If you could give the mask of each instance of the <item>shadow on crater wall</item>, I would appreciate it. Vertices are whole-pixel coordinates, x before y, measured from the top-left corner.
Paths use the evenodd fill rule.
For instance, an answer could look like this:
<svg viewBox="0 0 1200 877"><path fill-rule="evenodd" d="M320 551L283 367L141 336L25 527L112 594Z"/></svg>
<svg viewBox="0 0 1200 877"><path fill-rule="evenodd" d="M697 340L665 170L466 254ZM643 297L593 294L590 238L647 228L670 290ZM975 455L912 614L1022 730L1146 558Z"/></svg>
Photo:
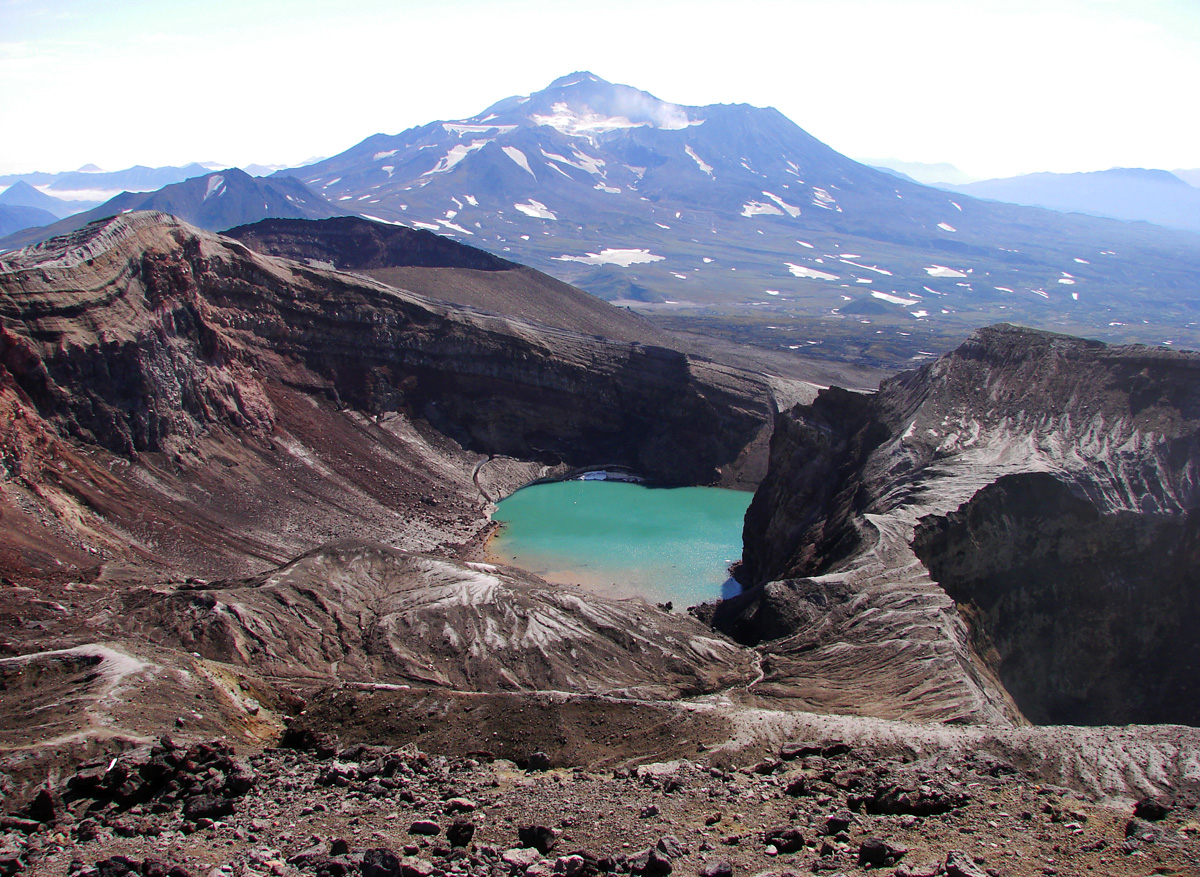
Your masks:
<svg viewBox="0 0 1200 877"><path fill-rule="evenodd" d="M1030 473L1003 477L949 515L924 517L915 532L913 546L934 577L969 617L976 651L991 665L1026 717L1036 724L1083 724L1176 723L1200 726L1200 515L1151 515L1126 512L1104 515L1050 474Z"/></svg>

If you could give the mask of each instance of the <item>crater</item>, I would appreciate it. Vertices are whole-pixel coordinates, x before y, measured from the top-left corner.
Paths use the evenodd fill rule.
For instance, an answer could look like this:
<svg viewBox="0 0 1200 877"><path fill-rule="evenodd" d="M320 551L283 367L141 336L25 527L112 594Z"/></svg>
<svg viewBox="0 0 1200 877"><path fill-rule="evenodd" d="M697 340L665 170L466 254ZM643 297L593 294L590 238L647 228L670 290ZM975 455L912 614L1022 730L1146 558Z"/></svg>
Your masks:
<svg viewBox="0 0 1200 877"><path fill-rule="evenodd" d="M739 594L742 586L728 576L728 568L740 558L742 526L751 493L710 487L656 487L637 482L624 473L588 471L575 479L528 485L501 502L492 518L502 526L488 545L490 557L497 562L518 566L552 583L578 584L602 595L621 599L635 597L680 608Z"/></svg>

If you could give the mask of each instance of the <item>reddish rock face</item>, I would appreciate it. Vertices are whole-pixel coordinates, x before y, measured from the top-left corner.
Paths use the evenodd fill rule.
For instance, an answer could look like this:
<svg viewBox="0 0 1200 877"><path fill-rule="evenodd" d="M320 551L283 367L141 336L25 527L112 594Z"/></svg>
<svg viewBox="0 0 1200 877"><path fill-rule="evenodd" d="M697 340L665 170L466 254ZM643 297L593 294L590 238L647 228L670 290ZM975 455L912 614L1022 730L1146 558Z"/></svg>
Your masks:
<svg viewBox="0 0 1200 877"><path fill-rule="evenodd" d="M538 466L622 463L664 482L714 483L739 460L770 419L769 389L756 377L659 347L608 341L438 303L364 278L258 255L238 243L197 230L163 214L130 214L0 260L0 391L13 416L3 440L7 469L32 486L52 482L59 502L74 509L61 528L25 527L23 540L60 553L85 546L89 553L205 576L250 571L342 536L376 538L420 550L471 540L486 524L486 504L473 476L488 457L539 474ZM31 493L28 502L11 500L17 518L48 501Z"/></svg>

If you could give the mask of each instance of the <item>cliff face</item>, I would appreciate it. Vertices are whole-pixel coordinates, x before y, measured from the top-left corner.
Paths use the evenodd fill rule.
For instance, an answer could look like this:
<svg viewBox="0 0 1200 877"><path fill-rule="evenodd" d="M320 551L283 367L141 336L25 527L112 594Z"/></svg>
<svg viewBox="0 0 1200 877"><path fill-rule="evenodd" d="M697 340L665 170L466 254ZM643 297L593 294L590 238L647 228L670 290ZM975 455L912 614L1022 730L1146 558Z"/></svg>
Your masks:
<svg viewBox="0 0 1200 877"><path fill-rule="evenodd" d="M853 400L832 391L779 417L767 475L747 515L744 568L750 590L719 609L716 623L748 642L767 639L777 667L768 680L819 705L842 706L853 667L859 670L861 703L905 712L936 707L967 719L1027 716L1038 721L1155 721L1167 713L1179 721L1195 721L1185 709L1162 710L1182 693L1183 675L1151 679L1163 661L1196 662L1187 649L1149 647L1178 620L1194 618L1195 590L1187 584L1191 525L1185 514L1197 504L1197 464L1200 453L1200 355L1136 347L1118 347L1000 325L979 331L959 349L928 366L884 382L875 396ZM1120 685L1145 686L1137 695L1117 696ZM810 612L814 598L834 606L829 612ZM954 602L969 606L970 631Z"/></svg>
<svg viewBox="0 0 1200 877"><path fill-rule="evenodd" d="M244 570L246 556L279 562L330 538L355 534L421 550L468 539L486 523L485 504L471 475L488 455L547 465L626 464L660 481L715 483L767 424L771 405L768 388L754 376L656 347L608 341L438 303L371 280L268 257L160 214L130 214L0 259L0 386L15 421L29 425L6 444L6 485L16 508L57 506L42 516L76 548L105 557L124 541L149 554L208 556L207 574ZM48 481L54 483L54 502L35 496Z"/></svg>
<svg viewBox="0 0 1200 877"><path fill-rule="evenodd" d="M1091 724L1166 723L1200 725L1200 645L1193 634L1200 622L1200 594L1196 571L1200 566L1200 522L1195 511L1177 515L1121 511L1105 514L1046 472L1001 477L951 514L923 518L914 532L913 548L930 572L969 617L975 651L988 662L1028 719L1041 724Z"/></svg>

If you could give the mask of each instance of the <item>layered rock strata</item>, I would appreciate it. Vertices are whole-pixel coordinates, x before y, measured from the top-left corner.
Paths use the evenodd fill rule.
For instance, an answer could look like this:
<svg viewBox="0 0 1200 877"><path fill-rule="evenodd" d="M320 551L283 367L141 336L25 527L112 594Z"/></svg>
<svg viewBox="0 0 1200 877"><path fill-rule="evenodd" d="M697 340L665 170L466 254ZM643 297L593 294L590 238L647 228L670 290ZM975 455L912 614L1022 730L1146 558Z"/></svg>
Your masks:
<svg viewBox="0 0 1200 877"><path fill-rule="evenodd" d="M161 563L185 573L228 575L278 563L335 537L366 537L417 550L467 542L486 525L487 501L473 477L489 457L542 466L621 463L663 482L710 483L737 477L756 437L769 425L772 403L767 383L753 375L655 346L614 342L440 303L358 276L271 258L162 214L134 214L114 218L0 260L0 391L8 415L4 449L6 503L25 524L13 564L34 570L46 555Z"/></svg>

